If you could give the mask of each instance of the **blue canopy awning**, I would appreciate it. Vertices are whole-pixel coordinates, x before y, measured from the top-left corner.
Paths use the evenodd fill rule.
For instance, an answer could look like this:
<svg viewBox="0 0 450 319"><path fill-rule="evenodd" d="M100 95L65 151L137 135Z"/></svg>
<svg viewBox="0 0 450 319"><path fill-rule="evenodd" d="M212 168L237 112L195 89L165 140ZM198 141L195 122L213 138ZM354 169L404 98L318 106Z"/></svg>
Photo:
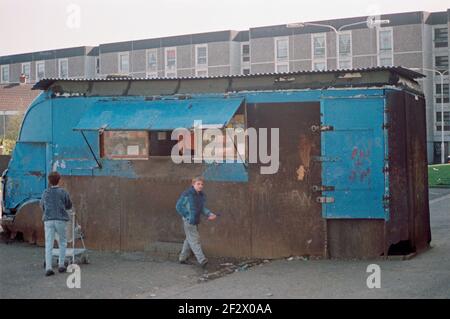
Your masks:
<svg viewBox="0 0 450 319"><path fill-rule="evenodd" d="M200 98L196 99L176 100L140 101L98 101L87 111L73 130L153 130L157 131L172 130L178 128L194 128L194 121L202 121L203 128L222 128L226 126L243 102L243 98Z"/></svg>

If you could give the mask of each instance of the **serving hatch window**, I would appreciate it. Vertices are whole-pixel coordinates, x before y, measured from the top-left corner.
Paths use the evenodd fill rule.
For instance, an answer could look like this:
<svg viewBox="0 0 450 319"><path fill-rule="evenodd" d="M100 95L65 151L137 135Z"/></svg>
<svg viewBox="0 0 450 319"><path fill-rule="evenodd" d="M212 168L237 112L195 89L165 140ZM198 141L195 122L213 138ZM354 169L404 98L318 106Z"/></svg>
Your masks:
<svg viewBox="0 0 450 319"><path fill-rule="evenodd" d="M105 131L100 135L101 157L112 159L148 159L149 153L149 131Z"/></svg>
<svg viewBox="0 0 450 319"><path fill-rule="evenodd" d="M223 162L244 162L246 159L246 147L245 124L245 116L242 112L234 115L231 120L224 129L210 130L202 129L200 140L196 138L194 131L191 132L189 143L185 143L183 135L178 137L178 147L180 151L180 155L190 155L195 160L202 160L208 162L214 161ZM199 147L197 151L201 152L201 154L195 154L195 149L198 142L201 142L201 147Z"/></svg>

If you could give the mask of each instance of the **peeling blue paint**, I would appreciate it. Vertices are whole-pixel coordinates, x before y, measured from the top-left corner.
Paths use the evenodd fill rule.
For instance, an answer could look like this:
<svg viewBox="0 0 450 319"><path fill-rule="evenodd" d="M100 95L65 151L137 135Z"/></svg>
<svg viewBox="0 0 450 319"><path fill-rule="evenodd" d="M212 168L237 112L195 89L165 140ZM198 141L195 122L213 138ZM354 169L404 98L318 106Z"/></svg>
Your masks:
<svg viewBox="0 0 450 319"><path fill-rule="evenodd" d="M213 163L207 164L205 169L203 173L204 178L208 181L229 182L248 182L248 172L246 167L244 163L237 162L233 163Z"/></svg>

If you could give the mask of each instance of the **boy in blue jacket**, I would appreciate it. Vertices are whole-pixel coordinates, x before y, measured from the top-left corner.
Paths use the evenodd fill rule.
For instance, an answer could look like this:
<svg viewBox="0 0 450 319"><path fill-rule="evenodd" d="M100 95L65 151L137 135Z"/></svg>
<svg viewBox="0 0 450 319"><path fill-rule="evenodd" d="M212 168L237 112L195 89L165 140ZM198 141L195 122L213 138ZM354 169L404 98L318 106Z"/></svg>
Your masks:
<svg viewBox="0 0 450 319"><path fill-rule="evenodd" d="M58 272L63 273L67 271L64 263L66 250L66 229L69 218L68 210L72 209L72 202L69 195L66 190L58 186L61 177L58 172L51 172L48 177L49 186L43 193L41 198L40 205L43 211L43 220L45 228L45 252L46 276L50 276L54 274L52 267L52 251L54 243L55 233L57 233L59 237L59 265Z"/></svg>
<svg viewBox="0 0 450 319"><path fill-rule="evenodd" d="M204 179L201 177L196 177L192 179L192 186L182 193L176 204L176 209L183 219L183 225L186 237L179 258L180 263L185 263L189 257L191 249L199 263L203 268L207 265L208 261L203 252L200 243L200 237L198 231L198 225L200 222L200 215L204 215L208 217L208 220L215 220L217 216L205 207L206 196L203 192L204 184Z"/></svg>

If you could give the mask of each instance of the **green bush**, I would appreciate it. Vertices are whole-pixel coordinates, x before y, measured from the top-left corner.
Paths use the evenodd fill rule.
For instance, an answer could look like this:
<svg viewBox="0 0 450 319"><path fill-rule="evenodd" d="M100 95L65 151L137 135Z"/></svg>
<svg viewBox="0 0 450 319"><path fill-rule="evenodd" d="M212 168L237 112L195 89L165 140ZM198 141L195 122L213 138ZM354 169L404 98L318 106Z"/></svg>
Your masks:
<svg viewBox="0 0 450 319"><path fill-rule="evenodd" d="M438 165L432 165L428 166L428 171L429 187L433 187L450 188L450 164L442 164Z"/></svg>

